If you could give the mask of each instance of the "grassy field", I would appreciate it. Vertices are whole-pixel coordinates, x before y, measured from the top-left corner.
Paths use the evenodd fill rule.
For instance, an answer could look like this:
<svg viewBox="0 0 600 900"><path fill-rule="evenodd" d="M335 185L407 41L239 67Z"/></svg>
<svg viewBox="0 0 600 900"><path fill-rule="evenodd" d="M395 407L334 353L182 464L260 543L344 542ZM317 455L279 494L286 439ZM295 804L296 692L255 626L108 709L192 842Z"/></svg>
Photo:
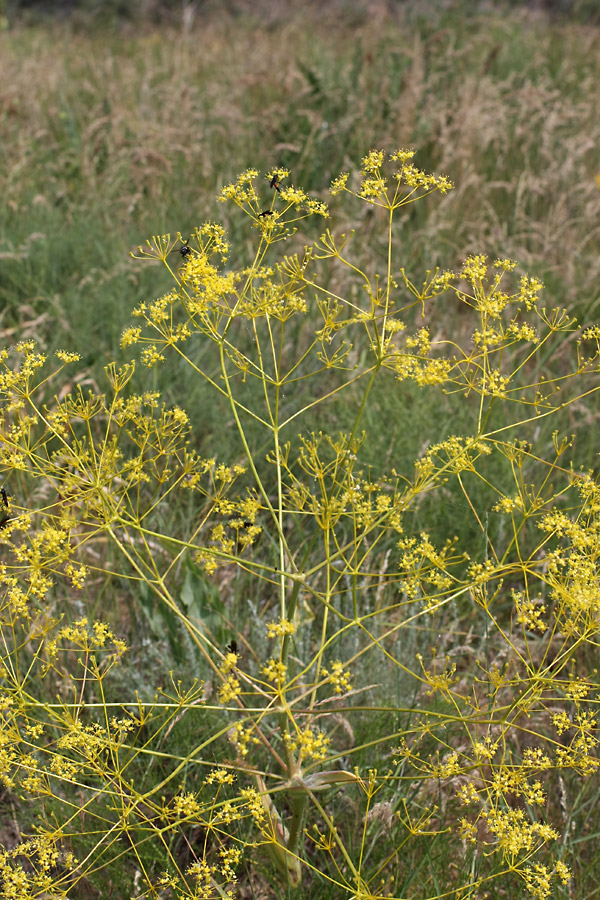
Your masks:
<svg viewBox="0 0 600 900"><path fill-rule="evenodd" d="M406 270L415 276L431 266L455 267L471 252L508 256L544 281L550 302L567 307L585 323L594 319L599 283L598 224L600 207L597 104L598 66L595 29L524 13L492 12L468 15L423 4L390 16L381 7L313 10L308 21L285 16L285 4L268 18L212 16L193 31L107 33L93 37L63 28L16 30L2 35L2 210L0 214L1 327L4 339L31 334L46 345L82 348L91 375L119 354L117 342L135 304L163 290L168 281L148 265L145 269L128 258L128 251L156 232L189 232L199 223L224 216L214 199L221 186L247 167L289 166L295 183L325 200L332 177L354 165L371 146L416 148L418 165L450 176L457 188L442 200L405 217L402 238ZM247 257L249 235L236 217L226 222L240 261ZM196 385L186 404L196 423L204 423L208 404ZM338 222L338 227L360 227L365 255L379 252L365 240L374 231L367 212L364 222ZM161 387L180 397L179 375L175 370Z"/></svg>
<svg viewBox="0 0 600 900"><path fill-rule="evenodd" d="M458 269L471 253L517 260L521 270L544 281L548 308L563 307L585 327L598 321L600 270L600 29L519 9L426 3L311 5L300 15L277 3L239 16L213 10L189 28L152 29L146 22L91 34L62 22L0 33L0 345L33 338L44 351L77 350L83 360L43 398L48 405L77 388L106 390L105 365L128 362L135 353L119 344L134 307L172 288L165 266L128 255L153 234L180 233L184 240L203 222L224 222L231 242L230 266L239 270L251 263L257 231L234 206L216 203L220 190L246 168L290 168L292 182L332 207L331 221L304 220L285 248L300 251L329 225L336 234L353 231L354 264L370 274L386 264L387 237L378 211L361 202L342 204L328 193L333 178L357 167L370 148L415 148L418 167L450 177L456 189L400 210L392 230L401 258L391 276L402 285L401 271L420 284L427 269ZM392 539L373 549L374 573L361 589L392 634L358 699L339 709L333 726L334 768L386 771L392 786L373 796L368 815L348 791L334 801L336 825L371 878L361 897L472 898L518 896L510 864L486 870L485 853L466 852L458 836L459 803L441 776L422 789L406 759L393 758L388 735L414 730L413 708L427 708L419 753L437 753L440 766L465 737L451 724L438 750L429 726L444 704L416 687L402 661L436 646L440 657L459 660L456 679L465 679L474 656L505 672L510 658L483 624L475 600L395 634L397 612L378 578L387 571ZM133 688L149 706L159 697L179 703L178 679L211 681L215 673L175 613L142 584L120 577L121 560L100 542L93 547L101 562L84 595L57 592L44 616L103 618L131 649L101 700L119 706ZM129 835L125 829L107 843L101 863L64 893L33 896L178 898L176 886L151 890L164 866L183 872L207 837L200 825L171 835L166 800L155 795ZM360 457L376 478L393 467L406 479L429 445L468 428L475 408L405 382L396 390L375 384L360 424L370 433ZM171 597L222 648L234 636L254 678L268 649L257 623L275 610L277 592L243 568L210 578L190 552L169 571ZM234 766L226 720L215 702L199 724L212 737L196 761L198 719L157 710L135 735L141 749L127 757L129 783L158 783L181 763L186 788L195 790L211 762ZM589 899L600 895L596 769L581 766L558 777L545 809L549 819L562 823L560 854L575 874L568 886L554 882L550 896ZM506 459L489 463L483 480L460 493L448 486L410 509L411 532L428 531L437 547L456 535L474 558L505 539L491 486L511 479ZM135 391L155 391L190 414L194 450L233 463L245 457L231 414L181 360L153 370L137 366ZM595 373L556 423L535 420L518 432L542 454L552 443L552 429L575 435L573 452L561 467L597 471ZM324 812L306 825L309 896L326 900L348 897L334 850L322 861L334 828ZM237 897L292 896L293 871L275 878L266 863L252 861L241 871ZM31 805L6 785L0 800L0 842L10 849L32 826ZM354 421L357 394L351 392L305 420L304 428L335 433ZM191 499L157 504L152 534L180 535L199 511ZM424 313L429 331L467 338L471 327L462 308L450 305ZM306 596L296 611L306 629L293 650L299 659L309 657L327 629ZM560 378L571 365L575 345L567 342L536 360L535 378ZM539 675L556 650L555 634L544 651L523 632L510 646ZM108 801L71 841L79 859L95 845L95 821L110 831L116 819ZM38 691L45 703L73 687L56 669ZM246 431L261 479L271 478L258 428ZM325 285L353 298L358 282L330 267ZM597 690L594 662L597 635L594 631L580 653ZM263 390L249 384L239 393L248 408L259 409ZM6 484L19 502L32 484L15 472ZM275 568L278 548L266 529L259 550ZM359 639L340 630L344 659L360 653ZM148 537L148 559L166 557L172 545ZM339 590L344 612L356 601L351 578ZM317 395L299 381L296 405L311 404ZM527 753L528 727L521 724L514 757ZM57 795L44 810L49 823L54 817L65 798ZM510 622L509 602L500 596L497 622ZM210 699L207 692L182 700L187 710ZM291 347L305 337L301 326L287 335ZM265 208L274 195L262 178ZM333 390L342 376L334 371L325 390ZM207 372L219 371L214 358L206 357ZM51 500L36 486L38 505ZM293 818L293 800L285 800L285 813ZM82 775L80 798L90 786Z"/></svg>

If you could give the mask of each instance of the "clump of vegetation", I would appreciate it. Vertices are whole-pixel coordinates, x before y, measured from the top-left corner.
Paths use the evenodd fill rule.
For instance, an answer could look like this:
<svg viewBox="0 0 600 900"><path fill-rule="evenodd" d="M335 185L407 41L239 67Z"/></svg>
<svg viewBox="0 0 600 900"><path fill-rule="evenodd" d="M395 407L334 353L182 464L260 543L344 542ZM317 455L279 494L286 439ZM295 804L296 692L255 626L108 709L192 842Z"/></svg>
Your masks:
<svg viewBox="0 0 600 900"><path fill-rule="evenodd" d="M0 34L0 116L3 124L0 225L0 330L4 344L32 336L51 351L67 345L81 348L86 375L101 383L103 366L114 357L128 307L159 290L157 269L132 265L126 253L146 235L180 229L187 238L199 220L217 215L206 203L230 176L251 166L287 166L310 193L324 201L331 176L352 166L377 135L383 146L418 146L422 167L447 173L457 185L435 208L407 207L397 221L402 228L407 272L414 279L430 266L458 268L466 255L485 253L493 259L500 250L543 281L550 296L585 320L595 318L600 277L597 232L600 209L598 166L600 83L597 28L501 5L430 2L388 4L339 0L339 4L310 4L204 3L190 27L144 28L142 14L132 30L75 29L72 20L41 24L39 16ZM185 389L185 370L172 366L165 383L157 370L157 387L174 403ZM186 409L209 430L206 393L196 386ZM337 219L340 230L370 225L371 209L347 210L365 221ZM242 252L240 222L222 210L231 242ZM385 247L370 240L368 255L384 265ZM359 266L370 265L354 246ZM244 5L248 15L234 15Z"/></svg>
<svg viewBox="0 0 600 900"><path fill-rule="evenodd" d="M570 883L572 823L588 801L590 778L599 767L594 709L599 688L592 662L600 617L597 567L600 495L596 477L569 458L571 441L559 434L569 410L598 390L600 328L579 329L566 310L544 306L540 279L516 272L516 262L471 254L456 271L433 268L418 283L407 271L395 220L412 204L453 187L448 179L416 168L412 151L370 151L357 172L345 172L331 183L332 208L290 183L288 168L246 169L219 197L238 209L255 249L251 263L236 268L224 227L206 222L188 236L156 235L135 255L167 266L172 289L138 305L121 344L147 367L167 371L178 359L209 386L222 428L215 442L236 455L201 455L185 405L166 405L157 391L135 391L136 364L106 366L106 392L67 380L63 370L77 365L78 354L59 350L55 368L30 340L2 352L0 462L3 472L0 710L0 778L19 833L0 856L0 880L6 897L78 897L92 889L139 897L207 898L232 896L239 881L267 881L279 897L302 884L322 897L475 897L490 889L522 890L541 899ZM364 428L379 383L385 395L423 393L432 417L443 414L450 430L438 441L422 437L416 458L382 459L380 435ZM365 258L365 232L338 234L334 224L341 201L371 208L384 267L357 265L354 248ZM468 512L471 526L436 534L435 505L451 503ZM153 634L177 664L168 671L140 640L139 631ZM298 245L306 219L333 221L315 242ZM456 334L450 308L467 323ZM552 356L562 360L559 374L547 366Z"/></svg>

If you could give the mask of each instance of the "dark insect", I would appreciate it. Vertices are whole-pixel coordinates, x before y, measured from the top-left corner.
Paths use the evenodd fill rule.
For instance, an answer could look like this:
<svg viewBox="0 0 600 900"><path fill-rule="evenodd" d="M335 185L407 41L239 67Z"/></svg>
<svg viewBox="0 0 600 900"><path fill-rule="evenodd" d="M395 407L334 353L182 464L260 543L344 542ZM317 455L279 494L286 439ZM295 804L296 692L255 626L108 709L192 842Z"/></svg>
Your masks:
<svg viewBox="0 0 600 900"><path fill-rule="evenodd" d="M16 518L8 513L9 507L9 501L8 496L5 489L1 487L0 492L0 496L1 496L4 508L3 514L0 515L0 529L4 529L10 521Z"/></svg>
<svg viewBox="0 0 600 900"><path fill-rule="evenodd" d="M259 214L259 217L266 217L274 215L272 210L265 210Z"/></svg>
<svg viewBox="0 0 600 900"><path fill-rule="evenodd" d="M188 256L192 253L192 249L186 241L180 248L174 248L169 252L173 253L177 250L181 255L184 260L186 260Z"/></svg>
<svg viewBox="0 0 600 900"><path fill-rule="evenodd" d="M237 654L238 652L238 647L237 642L233 638L227 646L226 647L226 651L227 649L228 653L232 653Z"/></svg>
<svg viewBox="0 0 600 900"><path fill-rule="evenodd" d="M270 187L274 188L276 191L280 192L279 180L279 176L276 174L274 174L271 179L270 182Z"/></svg>

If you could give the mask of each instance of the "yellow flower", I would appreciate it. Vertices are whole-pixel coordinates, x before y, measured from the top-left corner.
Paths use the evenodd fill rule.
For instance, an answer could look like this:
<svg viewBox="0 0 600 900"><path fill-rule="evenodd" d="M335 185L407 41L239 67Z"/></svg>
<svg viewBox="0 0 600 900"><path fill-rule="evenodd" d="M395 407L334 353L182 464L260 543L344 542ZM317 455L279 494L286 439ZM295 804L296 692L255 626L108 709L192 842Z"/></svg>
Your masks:
<svg viewBox="0 0 600 900"><path fill-rule="evenodd" d="M571 680L565 690L565 692L568 698L577 702L585 698L590 693L590 687L584 680Z"/></svg>
<svg viewBox="0 0 600 900"><path fill-rule="evenodd" d="M239 680L233 675L229 675L227 679L220 686L218 694L219 703L225 704L234 699L241 694L241 686Z"/></svg>
<svg viewBox="0 0 600 900"><path fill-rule="evenodd" d="M269 639L277 636L292 635L295 631L295 627L293 623L285 619L281 619L277 622L272 622L267 624L267 631Z"/></svg>
<svg viewBox="0 0 600 900"><path fill-rule="evenodd" d="M403 165L409 162L414 158L415 154L414 150L399 149L390 155L390 160L399 162Z"/></svg>
<svg viewBox="0 0 600 900"><path fill-rule="evenodd" d="M363 158L362 163L362 168L364 172L375 172L382 166L384 157L383 151L371 150L368 155Z"/></svg>
<svg viewBox="0 0 600 900"><path fill-rule="evenodd" d="M335 179L332 183L330 189L330 193L334 196L338 194L347 189L346 185L349 178L349 173L343 173Z"/></svg>
<svg viewBox="0 0 600 900"><path fill-rule="evenodd" d="M285 681L286 675L286 668L283 663L276 659L272 658L263 666L261 670L269 682L276 683L279 689Z"/></svg>
<svg viewBox="0 0 600 900"><path fill-rule="evenodd" d="M122 333L120 345L123 349L133 344L137 343L140 337L141 333L141 327L129 327Z"/></svg>
<svg viewBox="0 0 600 900"><path fill-rule="evenodd" d="M216 783L220 785L229 784L233 784L235 780L235 775L231 772L223 768L219 768L217 769L213 769L206 777L204 781L205 785Z"/></svg>
<svg viewBox="0 0 600 900"><path fill-rule="evenodd" d="M194 794L189 792L179 796L174 799L173 804L174 811L178 818L184 818L186 819L199 817L201 809L200 805Z"/></svg>
<svg viewBox="0 0 600 900"><path fill-rule="evenodd" d="M300 762L307 758L311 758L318 761L326 758L329 751L329 746L330 740L328 736L307 726L305 729L299 729L294 737L287 735L284 738L287 748L292 751L298 750L299 754Z"/></svg>
<svg viewBox="0 0 600 900"><path fill-rule="evenodd" d="M440 779L453 777L461 772L461 768L458 761L458 754L455 751L447 756L447 758L440 763L433 766L432 771L433 776Z"/></svg>
<svg viewBox="0 0 600 900"><path fill-rule="evenodd" d="M338 660L332 663L330 670L323 668L322 673L333 686L336 694L341 694L351 690L351 686L350 679L351 675L349 670L344 671L344 666L342 662Z"/></svg>
<svg viewBox="0 0 600 900"><path fill-rule="evenodd" d="M72 585L78 589L80 589L84 586L88 572L87 566L83 565L76 567L73 564L69 563L66 567L65 571L68 577L70 577Z"/></svg>

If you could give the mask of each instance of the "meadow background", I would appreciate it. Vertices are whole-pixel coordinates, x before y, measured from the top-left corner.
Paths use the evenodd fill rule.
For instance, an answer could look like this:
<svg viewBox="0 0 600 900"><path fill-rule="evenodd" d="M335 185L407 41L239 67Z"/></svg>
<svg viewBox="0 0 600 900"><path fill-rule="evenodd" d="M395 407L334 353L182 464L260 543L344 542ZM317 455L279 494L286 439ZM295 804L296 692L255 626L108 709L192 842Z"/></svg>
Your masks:
<svg viewBox="0 0 600 900"><path fill-rule="evenodd" d="M343 2L324 3L244 3L75 7L71 16L44 15L41 8L6 6L0 53L0 342L4 347L32 337L48 352L61 348L80 352L83 359L60 390L64 395L77 384L102 389L104 365L132 357L119 343L135 306L170 289L168 274L158 265L134 261L128 254L152 234L180 232L185 237L204 221L222 221L229 230L236 267L249 263L253 239L241 218L215 201L219 190L245 168L289 167L293 182L327 203L332 178L354 167L370 148L414 147L419 168L448 175L457 186L449 195L422 203L403 214L400 236L407 274L417 279L426 268L457 268L470 253L510 257L544 282L549 305L564 306L584 325L597 322L600 294L600 26L595 3L543 4ZM192 648L148 598L99 579L87 587L85 601L74 595L68 615L102 615L131 647L122 681L149 697L162 678L187 676L196 664ZM365 422L372 436L369 463L382 470L397 459L412 460L458 427L444 403L403 386L401 391L373 393ZM159 390L167 402L183 405L193 421L196 450L236 461L241 452L232 426L205 387L176 363L146 373L138 366L138 390ZM181 604L202 593L199 613L222 643L238 634L252 644L252 614L260 600L246 582L211 585L192 567L178 573ZM577 798L564 840L576 878L556 896L590 898L600 895L598 789L587 783ZM561 427L574 435L578 466L597 471L598 403L593 399L570 406ZM356 229L358 261L370 271L387 248L377 242L377 217L364 205L336 220L336 230ZM428 510L437 538L458 534L468 541L470 512L460 496ZM418 869L421 885L408 877L394 888L400 896L441 895L449 858L442 853ZM8 846L27 828L28 809L7 793L0 797L0 842ZM239 896L266 896L264 874L248 870ZM104 884L107 898L135 882L135 866L124 861L120 885ZM455 307L442 324L458 335L466 325ZM298 247L320 235L312 221L298 238ZM165 521L185 519L186 509L167 508ZM327 423L333 433L344 418L343 404ZM561 355L545 361L549 372L561 373ZM469 623L453 619L448 626L469 636ZM377 767L366 750L360 763ZM18 499L18 475L9 486ZM314 884L312 896L330 896ZM231 446L222 444L230 428Z"/></svg>

